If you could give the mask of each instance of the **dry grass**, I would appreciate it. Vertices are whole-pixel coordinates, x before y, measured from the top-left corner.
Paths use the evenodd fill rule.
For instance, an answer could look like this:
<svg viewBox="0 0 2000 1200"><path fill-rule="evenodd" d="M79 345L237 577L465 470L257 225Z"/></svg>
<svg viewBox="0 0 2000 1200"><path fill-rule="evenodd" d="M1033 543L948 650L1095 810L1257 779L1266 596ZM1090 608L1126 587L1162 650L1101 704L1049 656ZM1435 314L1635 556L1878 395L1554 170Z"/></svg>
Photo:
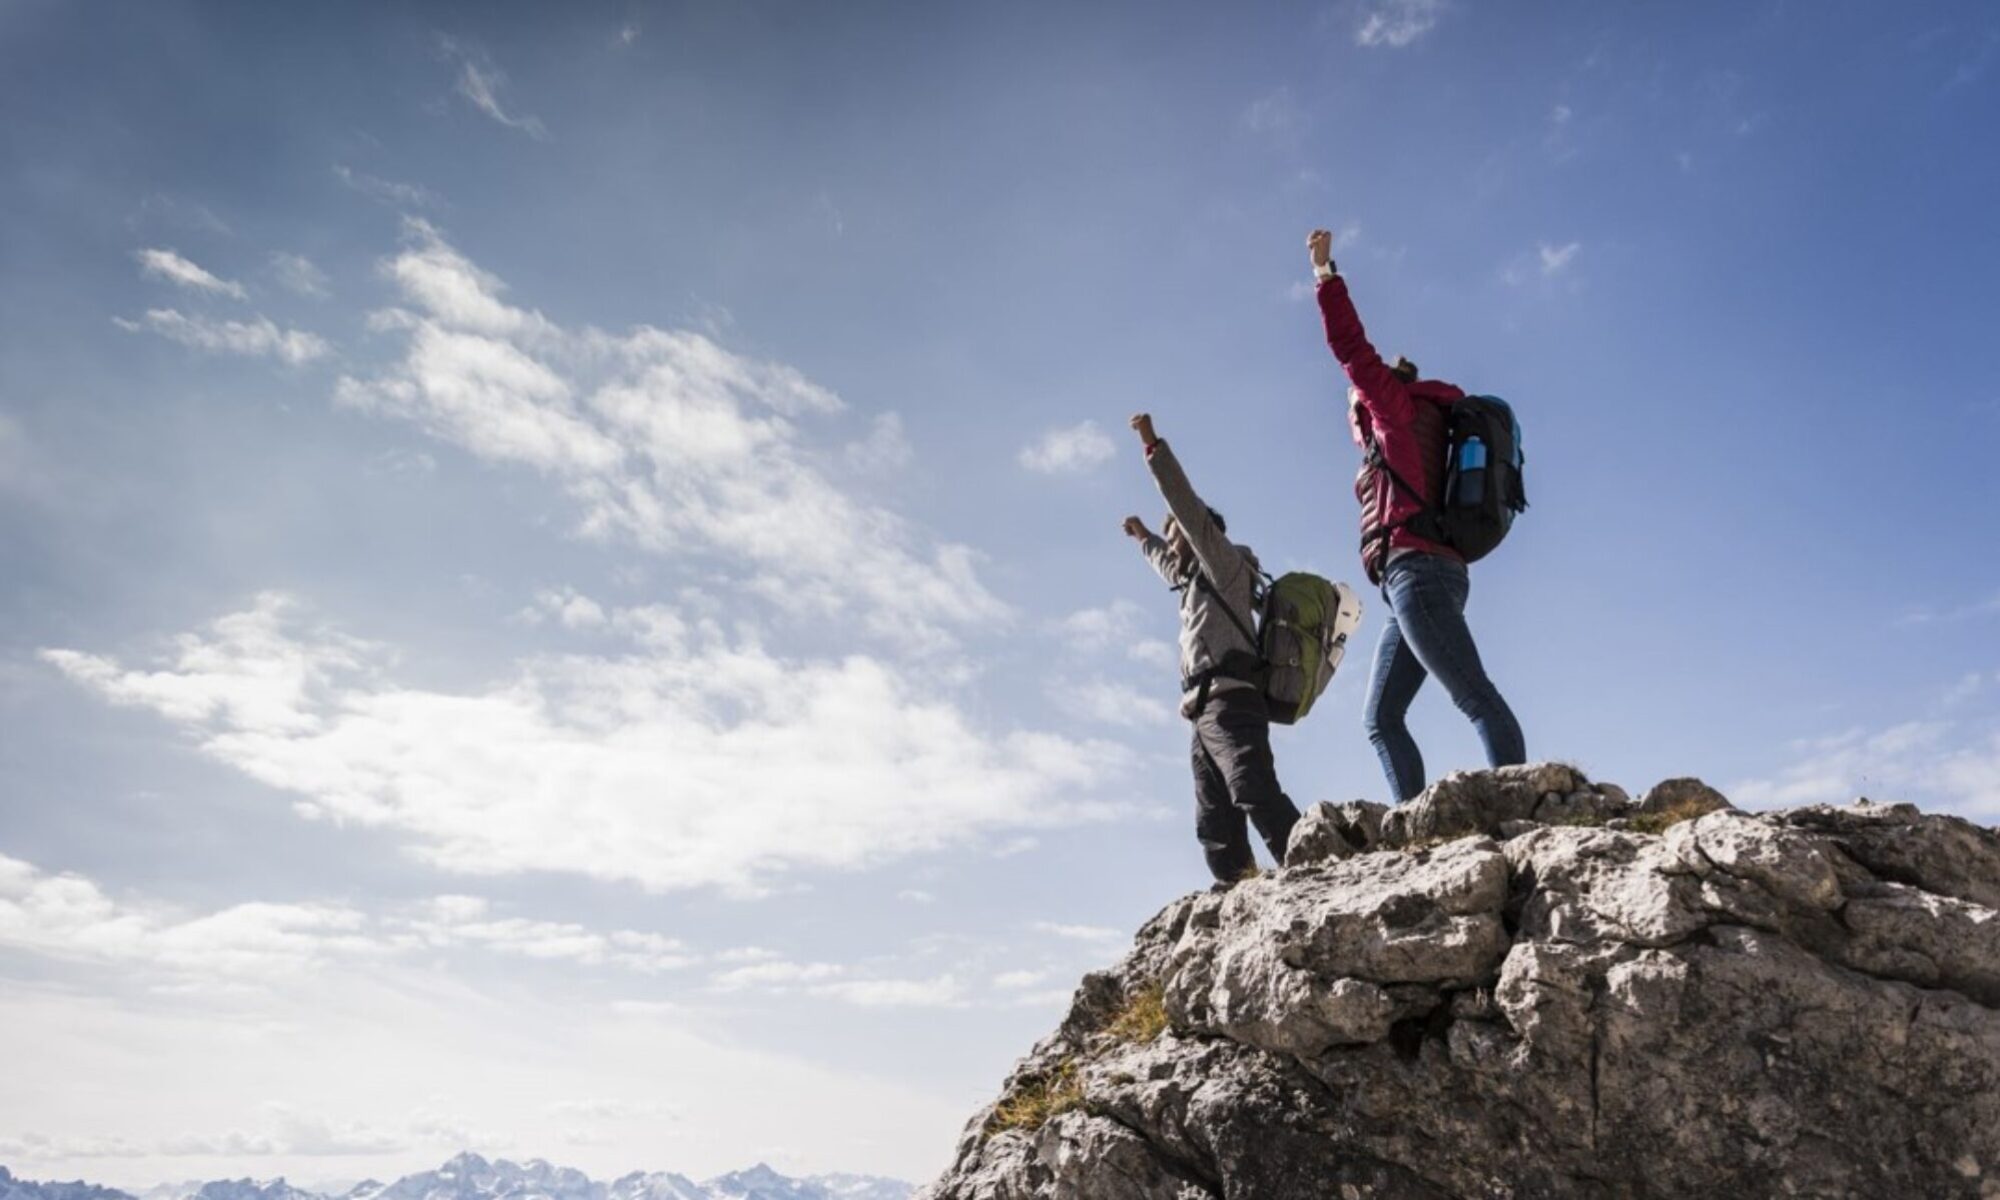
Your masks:
<svg viewBox="0 0 2000 1200"><path fill-rule="evenodd" d="M1065 1058L1051 1072L1024 1080L997 1105L984 1130L987 1136L1010 1130L1032 1131L1040 1128L1057 1115L1080 1107L1084 1099L1076 1060Z"/></svg>
<svg viewBox="0 0 2000 1200"><path fill-rule="evenodd" d="M1155 981L1145 986L1127 998L1125 1003L1106 1025L1105 1032L1119 1041L1138 1044L1148 1043L1159 1037L1168 1028L1168 1019L1164 1004L1163 986Z"/></svg>
<svg viewBox="0 0 2000 1200"><path fill-rule="evenodd" d="M1658 834L1672 826L1705 815L1710 810L1690 800L1658 812L1636 814L1630 818L1630 828L1641 833Z"/></svg>

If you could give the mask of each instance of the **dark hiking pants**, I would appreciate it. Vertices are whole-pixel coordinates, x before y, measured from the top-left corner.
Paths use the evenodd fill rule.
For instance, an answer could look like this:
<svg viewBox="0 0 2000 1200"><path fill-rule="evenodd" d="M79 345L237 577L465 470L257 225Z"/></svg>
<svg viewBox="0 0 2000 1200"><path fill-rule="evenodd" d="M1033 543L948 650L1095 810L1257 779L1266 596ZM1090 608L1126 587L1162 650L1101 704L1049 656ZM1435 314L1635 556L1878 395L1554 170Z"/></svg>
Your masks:
<svg viewBox="0 0 2000 1200"><path fill-rule="evenodd" d="M1210 870L1218 881L1234 882L1256 865L1246 828L1253 823L1276 863L1282 864L1290 832L1301 814L1279 785L1270 746L1268 713L1264 697L1254 688L1242 686L1211 695L1193 720L1192 760L1196 787L1196 830Z"/></svg>

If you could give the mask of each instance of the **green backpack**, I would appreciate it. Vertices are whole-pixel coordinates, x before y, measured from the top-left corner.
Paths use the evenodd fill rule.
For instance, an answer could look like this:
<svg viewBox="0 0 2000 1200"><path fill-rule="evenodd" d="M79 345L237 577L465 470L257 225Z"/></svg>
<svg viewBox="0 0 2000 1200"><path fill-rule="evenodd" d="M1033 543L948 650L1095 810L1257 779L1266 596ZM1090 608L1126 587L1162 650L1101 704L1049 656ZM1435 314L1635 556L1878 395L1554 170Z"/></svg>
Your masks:
<svg viewBox="0 0 2000 1200"><path fill-rule="evenodd" d="M1199 573L1196 578L1214 596L1225 615L1258 651L1261 661L1255 676L1268 704L1270 721L1288 726L1304 718L1329 685L1343 657L1347 638L1359 625L1363 605L1353 589L1307 572L1290 572L1266 584L1259 609L1258 631L1255 635Z"/></svg>

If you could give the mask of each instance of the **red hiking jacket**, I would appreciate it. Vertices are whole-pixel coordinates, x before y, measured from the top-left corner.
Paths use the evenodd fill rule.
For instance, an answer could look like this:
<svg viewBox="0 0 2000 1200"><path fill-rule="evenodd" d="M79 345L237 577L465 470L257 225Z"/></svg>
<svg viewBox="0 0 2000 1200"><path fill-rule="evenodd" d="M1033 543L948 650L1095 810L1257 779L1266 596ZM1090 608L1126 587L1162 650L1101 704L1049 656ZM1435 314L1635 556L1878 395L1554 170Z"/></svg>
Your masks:
<svg viewBox="0 0 2000 1200"><path fill-rule="evenodd" d="M1450 405L1465 394L1453 384L1422 380L1407 385L1390 370L1368 339L1343 279L1337 274L1319 283L1317 293L1328 343L1360 396L1360 404L1349 406L1350 427L1355 444L1364 448L1364 460L1354 488L1361 507L1362 557L1370 581L1379 584L1390 550L1407 549L1464 561L1453 549L1418 536L1402 524L1423 510L1444 484L1446 443L1445 419ZM1415 496L1380 470L1365 452L1371 435L1389 467L1398 477L1423 490Z"/></svg>

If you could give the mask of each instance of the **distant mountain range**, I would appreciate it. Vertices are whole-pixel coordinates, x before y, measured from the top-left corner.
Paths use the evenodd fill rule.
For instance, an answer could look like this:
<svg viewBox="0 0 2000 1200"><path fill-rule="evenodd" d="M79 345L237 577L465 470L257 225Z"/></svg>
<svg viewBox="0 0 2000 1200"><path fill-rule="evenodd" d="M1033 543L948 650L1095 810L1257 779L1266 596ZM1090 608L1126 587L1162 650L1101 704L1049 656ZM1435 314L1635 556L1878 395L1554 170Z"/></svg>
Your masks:
<svg viewBox="0 0 2000 1200"><path fill-rule="evenodd" d="M699 1182L678 1174L633 1172L608 1183L594 1181L582 1172L534 1159L520 1165L503 1159L489 1160L468 1152L458 1155L435 1170L408 1175L388 1184L367 1180L341 1193L327 1194L294 1187L281 1178L261 1181L244 1179L160 1185L138 1194L81 1182L34 1182L16 1178L0 1165L0 1200L910 1200L914 1185L877 1177L835 1174L793 1178L762 1165Z"/></svg>

